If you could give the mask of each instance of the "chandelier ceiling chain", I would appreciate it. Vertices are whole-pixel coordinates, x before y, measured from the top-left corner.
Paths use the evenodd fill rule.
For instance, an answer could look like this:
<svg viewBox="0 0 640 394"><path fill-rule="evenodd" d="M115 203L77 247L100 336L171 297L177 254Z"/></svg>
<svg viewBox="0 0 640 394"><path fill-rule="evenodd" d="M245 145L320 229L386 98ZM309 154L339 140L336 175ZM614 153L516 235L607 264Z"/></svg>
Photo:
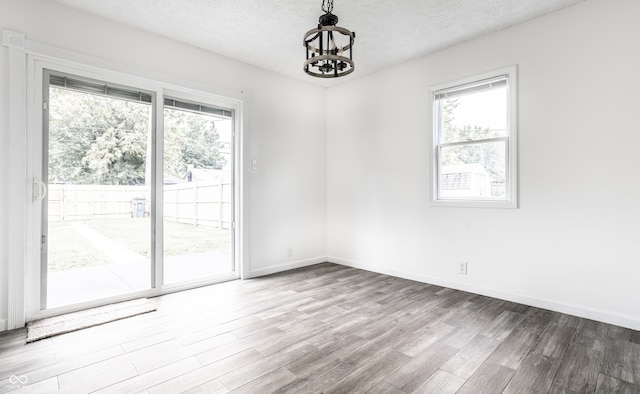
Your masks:
<svg viewBox="0 0 640 394"><path fill-rule="evenodd" d="M303 41L306 51L306 59L303 67L305 72L311 76L323 78L333 78L348 75L354 71L353 52L352 50L355 38L355 33L341 27L337 26L338 21L338 17L332 13L334 2L333 0L323 0L321 10L325 13L319 17L319 22L317 28L309 30L305 35Z"/></svg>
<svg viewBox="0 0 640 394"><path fill-rule="evenodd" d="M323 4L321 8L321 10L325 12L326 13L332 13L333 9L333 0L323 0Z"/></svg>

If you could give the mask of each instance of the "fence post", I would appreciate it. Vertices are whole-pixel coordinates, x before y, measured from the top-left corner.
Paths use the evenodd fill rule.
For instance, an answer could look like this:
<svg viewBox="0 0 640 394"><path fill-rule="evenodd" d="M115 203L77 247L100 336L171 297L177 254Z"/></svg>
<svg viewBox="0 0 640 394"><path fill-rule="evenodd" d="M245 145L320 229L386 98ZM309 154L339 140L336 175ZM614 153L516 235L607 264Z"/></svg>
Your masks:
<svg viewBox="0 0 640 394"><path fill-rule="evenodd" d="M60 200L59 198L60 204L60 220L63 221L65 220L65 199L64 197L65 193L64 188L64 184L61 184L60 189Z"/></svg>
<svg viewBox="0 0 640 394"><path fill-rule="evenodd" d="M89 185L88 190L89 210L89 219L93 219L94 215L94 206L95 190L95 186L93 185Z"/></svg>
<svg viewBox="0 0 640 394"><path fill-rule="evenodd" d="M223 199L224 195L223 190L223 178L219 176L218 180L219 194L218 198L219 218L218 228L221 229L223 228L223 216L224 210L223 205Z"/></svg>
<svg viewBox="0 0 640 394"><path fill-rule="evenodd" d="M179 223L179 213L178 211L179 207L179 203L178 201L179 191L177 187L175 189L175 198L174 202L175 208L174 213L175 211L175 222L178 223Z"/></svg>
<svg viewBox="0 0 640 394"><path fill-rule="evenodd" d="M193 204L194 206L193 213L194 219L193 217L194 226L198 226L198 186L196 182L194 182L193 185Z"/></svg>

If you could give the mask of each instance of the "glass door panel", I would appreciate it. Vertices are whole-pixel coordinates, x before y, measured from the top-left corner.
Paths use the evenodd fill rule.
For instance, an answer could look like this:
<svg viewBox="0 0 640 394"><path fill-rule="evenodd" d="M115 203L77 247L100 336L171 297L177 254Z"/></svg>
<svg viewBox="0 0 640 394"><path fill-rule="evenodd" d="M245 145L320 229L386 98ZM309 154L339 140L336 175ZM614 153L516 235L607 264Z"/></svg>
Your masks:
<svg viewBox="0 0 640 394"><path fill-rule="evenodd" d="M42 309L74 304L151 288L151 195L150 180L152 176L152 113L151 96L96 82L68 76L49 74L45 74L45 102L49 102L45 117L44 152L44 172L49 191L43 205L42 281L41 304Z"/></svg>
<svg viewBox="0 0 640 394"><path fill-rule="evenodd" d="M233 201L232 112L202 105L166 99L164 114L164 147L163 226L164 240L163 271L165 284L200 281L234 272L233 251Z"/></svg>

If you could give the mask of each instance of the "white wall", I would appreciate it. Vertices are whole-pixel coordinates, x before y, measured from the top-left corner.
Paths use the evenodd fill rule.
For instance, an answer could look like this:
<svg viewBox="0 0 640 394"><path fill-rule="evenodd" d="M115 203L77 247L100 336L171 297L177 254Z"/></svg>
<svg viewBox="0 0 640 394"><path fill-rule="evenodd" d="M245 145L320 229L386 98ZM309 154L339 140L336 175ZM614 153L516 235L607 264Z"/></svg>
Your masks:
<svg viewBox="0 0 640 394"><path fill-rule="evenodd" d="M328 253L332 261L500 297L640 329L640 176L640 93L640 24L636 23L640 8L638 0L589 0L578 5L502 31L328 90L327 102L328 142ZM431 124L429 86L515 64L519 67L519 178L520 208L512 210L434 207L428 206ZM468 276L457 275L457 263L468 260Z"/></svg>
<svg viewBox="0 0 640 394"><path fill-rule="evenodd" d="M274 74L167 39L116 24L66 7L52 1L38 0L3 0L0 15L0 28L24 33L28 40L71 51L76 59L78 54L87 56L87 61L114 65L117 69L127 69L137 76L159 78L164 82L180 84L184 81L192 88L220 94L229 93L241 98L241 91L249 91L253 97L245 127L245 166L252 158L258 161L258 170L246 173L248 180L245 192L248 227L249 253L245 262L249 275L257 275L323 260L326 253L326 144L325 89ZM8 184L8 49L0 45L0 185ZM11 226L7 221L9 190L3 186L0 190L0 331L7 314L7 268L8 262L7 241ZM294 252L292 257L286 256L290 246Z"/></svg>
<svg viewBox="0 0 640 394"><path fill-rule="evenodd" d="M640 95L640 47L636 43L640 28L634 17L640 14L640 3L635 0L592 0L539 19L452 48L327 91L159 37L102 20L46 0L1 0L0 28L26 33L27 39L118 64L141 76L154 76L173 83L183 81L209 92L252 92L247 129L246 161L258 159L258 171L248 173L247 203L250 247L247 262L251 274L263 274L321 260L328 253L332 261L506 298L640 329L640 260L638 256L640 184L636 169L640 168ZM431 115L429 89L432 85L514 64L519 66L520 209L437 208L428 206L429 150ZM0 186L8 183L8 50L0 45ZM9 190L3 186L0 190L0 329L6 316L7 242L12 223L7 223ZM469 276L456 275L457 262L469 260ZM295 256L285 256L291 246Z"/></svg>

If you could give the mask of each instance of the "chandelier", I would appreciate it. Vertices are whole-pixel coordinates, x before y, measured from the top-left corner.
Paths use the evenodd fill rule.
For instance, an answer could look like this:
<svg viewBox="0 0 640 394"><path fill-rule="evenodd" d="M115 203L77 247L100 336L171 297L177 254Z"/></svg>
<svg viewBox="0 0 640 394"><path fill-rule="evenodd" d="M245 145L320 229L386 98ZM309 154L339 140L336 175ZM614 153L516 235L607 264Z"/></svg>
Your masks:
<svg viewBox="0 0 640 394"><path fill-rule="evenodd" d="M338 17L332 13L333 9L333 0L323 0L321 9L326 13L320 16L318 27L310 30L305 34L303 44L306 49L306 60L304 63L304 71L311 76L323 78L331 78L344 76L353 72L354 68L354 64L352 56L352 49L355 37L355 33L336 25L338 22Z"/></svg>

